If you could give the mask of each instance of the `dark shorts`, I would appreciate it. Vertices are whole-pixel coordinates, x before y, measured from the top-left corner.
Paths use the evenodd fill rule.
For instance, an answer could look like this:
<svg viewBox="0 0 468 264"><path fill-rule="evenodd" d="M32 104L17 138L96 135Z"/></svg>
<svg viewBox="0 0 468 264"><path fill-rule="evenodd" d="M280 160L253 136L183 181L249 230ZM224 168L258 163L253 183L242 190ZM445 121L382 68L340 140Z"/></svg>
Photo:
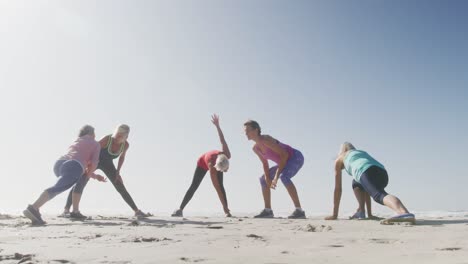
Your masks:
<svg viewBox="0 0 468 264"><path fill-rule="evenodd" d="M352 185L353 189L358 188L362 190L367 192L376 202L383 205L383 198L389 194L384 190L388 183L388 175L386 170L377 166L373 166L368 169L362 174L360 179L360 183L353 181Z"/></svg>

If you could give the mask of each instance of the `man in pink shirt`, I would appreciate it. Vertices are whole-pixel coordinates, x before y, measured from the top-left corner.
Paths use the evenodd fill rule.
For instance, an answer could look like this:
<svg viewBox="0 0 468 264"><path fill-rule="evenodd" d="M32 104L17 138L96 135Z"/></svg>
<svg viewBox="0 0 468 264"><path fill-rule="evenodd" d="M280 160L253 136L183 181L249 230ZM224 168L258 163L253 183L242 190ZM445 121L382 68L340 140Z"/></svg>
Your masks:
<svg viewBox="0 0 468 264"><path fill-rule="evenodd" d="M36 202L26 208L23 212L24 215L31 220L33 225L38 225L45 224L39 211L42 206L57 195L72 187L82 177L89 177L94 178L100 181L104 181L104 177L93 173L96 169L99 161L100 145L95 139L94 127L86 125L80 129L78 138L75 141L68 149L68 153L57 160L54 166L54 172L58 179L55 185L45 190L36 201Z"/></svg>

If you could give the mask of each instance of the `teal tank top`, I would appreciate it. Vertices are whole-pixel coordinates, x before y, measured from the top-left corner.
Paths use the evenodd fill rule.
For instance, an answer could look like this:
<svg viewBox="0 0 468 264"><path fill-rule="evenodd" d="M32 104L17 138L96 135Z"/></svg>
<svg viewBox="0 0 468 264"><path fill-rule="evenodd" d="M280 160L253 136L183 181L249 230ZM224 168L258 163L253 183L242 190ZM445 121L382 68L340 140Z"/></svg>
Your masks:
<svg viewBox="0 0 468 264"><path fill-rule="evenodd" d="M377 166L383 169L386 169L382 164L370 156L367 152L359 150L349 150L345 157L343 161L346 172L353 177L355 181L360 182L361 175L369 168L372 166Z"/></svg>

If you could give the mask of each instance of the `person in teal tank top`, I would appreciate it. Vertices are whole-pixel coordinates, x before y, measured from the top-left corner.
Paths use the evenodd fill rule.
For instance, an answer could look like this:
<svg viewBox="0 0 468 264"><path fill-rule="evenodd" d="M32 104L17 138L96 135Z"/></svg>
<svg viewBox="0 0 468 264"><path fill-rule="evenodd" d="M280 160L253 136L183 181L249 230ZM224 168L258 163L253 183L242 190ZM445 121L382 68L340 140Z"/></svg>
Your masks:
<svg viewBox="0 0 468 264"><path fill-rule="evenodd" d="M354 214L349 219L366 219L366 210L364 206L366 205L367 209L368 219L381 219L377 217L372 215L372 208L371 201L369 193L367 193L359 182L361 176L369 167L376 166L380 168L385 169L385 167L379 162L370 156L367 152L359 150L355 150L353 151L349 151L345 158L344 162L344 168L349 175L355 175L356 179L353 179L352 184L352 188L356 198L358 202L358 208Z"/></svg>
<svg viewBox="0 0 468 264"><path fill-rule="evenodd" d="M335 180L334 203L333 215L325 218L327 220L333 220L337 219L342 191L342 170L345 169L348 174L353 177L353 189L360 189L354 192L359 192L356 196L362 209L362 202L365 191L378 203L388 207L397 213L397 215L382 221L381 224L391 224L395 222L406 222L415 223L415 216L408 211L399 198L386 192L385 188L388 184L388 175L384 166L366 152L361 150L357 150L351 143L347 142L342 144L338 157L335 162Z"/></svg>
<svg viewBox="0 0 468 264"><path fill-rule="evenodd" d="M367 152L360 150L350 150L344 158L343 162L344 168L348 174L352 176L356 182L360 183L360 179L363 173L372 166L376 166L385 169L385 167L379 162L370 156Z"/></svg>

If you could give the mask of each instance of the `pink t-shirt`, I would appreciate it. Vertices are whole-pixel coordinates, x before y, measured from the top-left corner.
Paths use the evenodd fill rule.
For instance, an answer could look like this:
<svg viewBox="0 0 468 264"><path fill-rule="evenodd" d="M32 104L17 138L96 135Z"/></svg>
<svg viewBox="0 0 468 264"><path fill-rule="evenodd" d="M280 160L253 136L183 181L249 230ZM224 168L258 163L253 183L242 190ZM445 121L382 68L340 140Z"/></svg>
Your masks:
<svg viewBox="0 0 468 264"><path fill-rule="evenodd" d="M217 155L222 152L218 150L214 150L207 152L202 155L198 160L197 165L198 166L206 170L209 170L208 163L210 162L214 155Z"/></svg>
<svg viewBox="0 0 468 264"><path fill-rule="evenodd" d="M100 145L95 139L88 135L77 138L74 142L68 149L68 153L61 157L60 159L67 160L77 160L82 166L85 170L90 164L94 168L96 168L98 164L99 160L100 149Z"/></svg>

